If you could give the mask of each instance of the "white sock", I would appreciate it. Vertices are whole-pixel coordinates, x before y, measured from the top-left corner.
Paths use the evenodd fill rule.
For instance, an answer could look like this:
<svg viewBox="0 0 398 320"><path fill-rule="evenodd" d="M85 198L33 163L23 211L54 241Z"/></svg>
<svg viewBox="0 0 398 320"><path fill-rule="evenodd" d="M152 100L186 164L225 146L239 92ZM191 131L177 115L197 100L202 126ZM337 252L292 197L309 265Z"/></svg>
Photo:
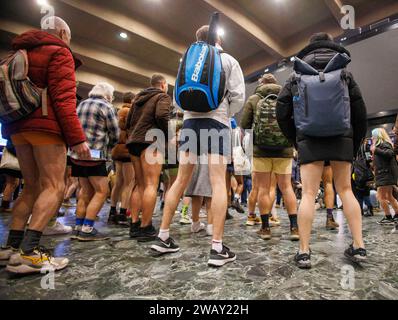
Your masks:
<svg viewBox="0 0 398 320"><path fill-rule="evenodd" d="M201 222L199 221L195 222L192 222L192 228L191 228L194 233L200 232L199 231L201 226Z"/></svg>
<svg viewBox="0 0 398 320"><path fill-rule="evenodd" d="M167 230L161 229L160 228L158 237L163 241L165 241L169 239L170 237L170 229L165 229Z"/></svg>
<svg viewBox="0 0 398 320"><path fill-rule="evenodd" d="M94 228L86 225L84 225L81 229L82 232L85 233L90 233L92 232Z"/></svg>
<svg viewBox="0 0 398 320"><path fill-rule="evenodd" d="M223 249L223 244L221 240L214 240L213 238L212 245L212 249L218 252L219 253L221 253Z"/></svg>
<svg viewBox="0 0 398 320"><path fill-rule="evenodd" d="M212 236L213 234L213 226L212 224L208 224L206 228L206 231L207 235Z"/></svg>

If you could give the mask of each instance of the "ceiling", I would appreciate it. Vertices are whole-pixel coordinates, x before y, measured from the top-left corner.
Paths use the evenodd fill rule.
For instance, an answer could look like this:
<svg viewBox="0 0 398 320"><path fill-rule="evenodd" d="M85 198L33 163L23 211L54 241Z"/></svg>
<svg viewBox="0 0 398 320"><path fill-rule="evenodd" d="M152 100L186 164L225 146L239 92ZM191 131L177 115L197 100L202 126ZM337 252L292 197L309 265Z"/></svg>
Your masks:
<svg viewBox="0 0 398 320"><path fill-rule="evenodd" d="M217 11L223 13L222 26L225 32L223 49L233 55L239 61L246 76L255 72L274 62L294 54L302 47L313 32L326 31L336 36L343 33L339 22L343 16L339 13L341 5L353 5L355 9L357 27L374 22L398 12L398 0L392 0L151 0L48 0L49 4L55 8L55 14L67 21L72 31L72 50L84 61L84 65L78 72L78 79L81 85L80 93L84 95L97 81L107 81L114 85L119 93L129 90L137 91L148 86L149 79L154 72L164 74L171 85L174 83L180 59L189 44L195 40L195 33L198 28L207 23L212 12ZM9 43L14 36L32 28L37 28L43 15L36 0L0 0L0 54L9 49ZM123 31L129 36L125 41L118 36Z"/></svg>

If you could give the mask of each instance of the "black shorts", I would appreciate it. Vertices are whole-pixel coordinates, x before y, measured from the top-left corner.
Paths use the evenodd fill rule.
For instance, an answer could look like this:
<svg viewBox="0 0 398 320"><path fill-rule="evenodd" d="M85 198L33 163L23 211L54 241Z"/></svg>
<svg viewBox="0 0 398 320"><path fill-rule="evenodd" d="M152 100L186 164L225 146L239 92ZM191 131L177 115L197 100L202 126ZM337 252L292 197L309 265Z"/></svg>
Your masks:
<svg viewBox="0 0 398 320"><path fill-rule="evenodd" d="M216 154L228 157L230 157L232 148L231 139L231 131L229 127L213 119L189 119L184 121L179 143L180 144L179 151L181 152L185 152L189 151L197 154L198 156L210 154ZM192 136L196 136L196 141L192 140Z"/></svg>
<svg viewBox="0 0 398 320"><path fill-rule="evenodd" d="M121 159L115 160L115 162L127 163L131 163L132 162L130 158L123 158Z"/></svg>
<svg viewBox="0 0 398 320"><path fill-rule="evenodd" d="M83 166L72 163L72 177L84 178L93 177L107 177L108 175L107 169L106 166L106 162L101 162L101 163L95 166Z"/></svg>
<svg viewBox="0 0 398 320"><path fill-rule="evenodd" d="M150 144L144 143L133 143L127 145L128 150L131 155L137 157L141 157L142 152L144 152L149 146L150 148Z"/></svg>

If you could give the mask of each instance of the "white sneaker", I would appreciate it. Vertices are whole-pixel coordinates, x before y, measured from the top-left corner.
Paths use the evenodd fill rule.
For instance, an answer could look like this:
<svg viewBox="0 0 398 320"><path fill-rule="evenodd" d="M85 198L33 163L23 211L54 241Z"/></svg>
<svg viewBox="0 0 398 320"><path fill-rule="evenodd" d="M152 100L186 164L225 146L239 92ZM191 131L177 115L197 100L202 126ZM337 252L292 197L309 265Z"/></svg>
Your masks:
<svg viewBox="0 0 398 320"><path fill-rule="evenodd" d="M398 225L396 225L396 226L391 232L391 234L398 234Z"/></svg>
<svg viewBox="0 0 398 320"><path fill-rule="evenodd" d="M191 228L191 232L194 233L198 233L204 230L206 230L206 225L204 223L200 222L200 223L196 225L193 223L192 222Z"/></svg>
<svg viewBox="0 0 398 320"><path fill-rule="evenodd" d="M12 255L18 253L18 250L10 247L1 247L0 250L0 266L4 266L3 267L7 266L8 263Z"/></svg>
<svg viewBox="0 0 398 320"><path fill-rule="evenodd" d="M188 215L183 215L185 216L182 216L179 222L182 225L189 225L193 222L192 221L189 217Z"/></svg>
<svg viewBox="0 0 398 320"><path fill-rule="evenodd" d="M69 226L66 226L57 221L54 226L49 227L48 225L43 232L43 235L46 236L59 235L63 235L71 233L73 230L73 228Z"/></svg>

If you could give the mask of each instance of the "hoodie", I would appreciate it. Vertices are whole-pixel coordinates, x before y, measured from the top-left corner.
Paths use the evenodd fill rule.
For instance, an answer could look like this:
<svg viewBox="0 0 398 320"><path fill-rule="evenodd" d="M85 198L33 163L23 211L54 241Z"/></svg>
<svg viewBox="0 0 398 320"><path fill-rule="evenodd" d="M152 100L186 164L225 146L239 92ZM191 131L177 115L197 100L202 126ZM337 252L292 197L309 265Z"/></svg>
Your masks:
<svg viewBox="0 0 398 320"><path fill-rule="evenodd" d="M33 30L22 34L13 40L12 45L14 50L26 49L28 54L29 70L28 75L31 81L38 87L48 89L48 116L43 116L41 107L25 118L21 120L3 127L2 130L3 136L8 137L18 133L31 131L36 132L42 132L56 134L62 136L68 146L74 146L86 141L84 133L76 113L76 95L75 62L70 49L64 42L55 36L43 31Z"/></svg>
<svg viewBox="0 0 398 320"><path fill-rule="evenodd" d="M147 141L146 136L147 132L152 129L159 129L163 131L167 142L168 127L168 123L170 119L170 115L172 103L171 97L158 88L148 88L139 93L134 100L127 119L127 127L126 127L128 134L127 145L134 144L150 144L154 142L154 139Z"/></svg>
<svg viewBox="0 0 398 320"><path fill-rule="evenodd" d="M241 122L241 127L246 130L250 130L254 128L254 118L256 113L257 105L261 99L266 97L271 94L279 95L282 87L276 84L264 84L266 85L261 85L256 88L255 94L250 97L246 103L244 109ZM293 158L293 148L288 148L276 150L274 149L267 149L263 147L254 145L253 148L253 156L257 158Z"/></svg>

